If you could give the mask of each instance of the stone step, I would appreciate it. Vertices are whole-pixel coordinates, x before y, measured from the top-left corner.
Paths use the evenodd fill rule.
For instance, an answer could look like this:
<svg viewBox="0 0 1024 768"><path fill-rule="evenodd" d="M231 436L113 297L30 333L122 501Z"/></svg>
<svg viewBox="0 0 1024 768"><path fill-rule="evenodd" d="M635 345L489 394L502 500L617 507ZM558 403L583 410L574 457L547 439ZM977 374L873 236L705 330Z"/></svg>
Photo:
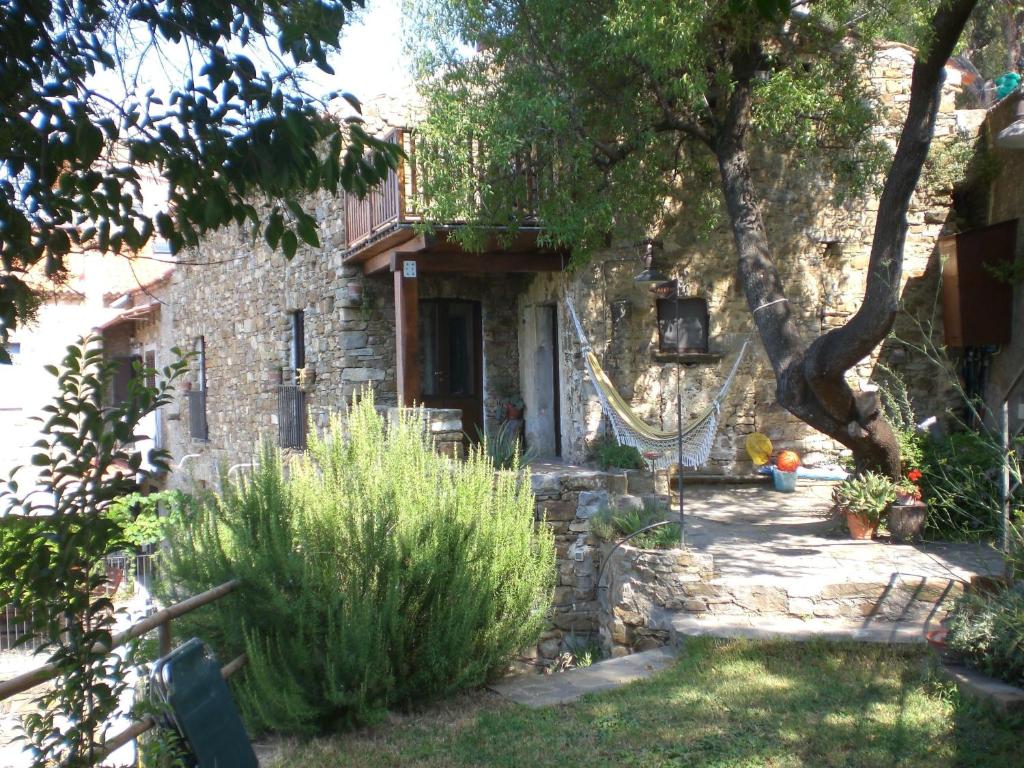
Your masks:
<svg viewBox="0 0 1024 768"><path fill-rule="evenodd" d="M637 680L645 679L672 665L677 657L674 648L665 647L624 656L595 663L590 666L552 674L522 674L506 678L489 686L491 690L517 703L533 708L549 706L572 702L587 694L609 690Z"/></svg>
<svg viewBox="0 0 1024 768"><path fill-rule="evenodd" d="M938 621L932 617L913 621L887 622L872 620L855 621L844 619L797 618L778 616L735 616L676 614L669 619L669 627L677 642L685 642L686 636L707 636L727 638L741 638L765 640L780 639L795 641L823 640L909 644L926 642L926 633L939 627Z"/></svg>
<svg viewBox="0 0 1024 768"><path fill-rule="evenodd" d="M826 575L816 579L776 579L755 583L748 580L715 579L683 585L677 598L666 600L665 608L693 614L709 614L719 616L762 616L787 617L804 620L821 619L871 620L881 622L915 622L931 617L942 617L953 601L963 593L964 583L958 579L894 573L886 580L833 580Z"/></svg>

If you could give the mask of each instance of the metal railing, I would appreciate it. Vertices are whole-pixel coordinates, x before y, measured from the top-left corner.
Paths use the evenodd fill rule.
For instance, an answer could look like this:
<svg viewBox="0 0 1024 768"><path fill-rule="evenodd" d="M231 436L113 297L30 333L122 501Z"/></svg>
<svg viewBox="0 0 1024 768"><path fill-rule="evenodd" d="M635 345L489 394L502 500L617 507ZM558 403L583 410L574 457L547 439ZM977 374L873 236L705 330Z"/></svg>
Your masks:
<svg viewBox="0 0 1024 768"><path fill-rule="evenodd" d="M189 434L192 439L208 440L207 405L206 390L195 389L187 392L189 411Z"/></svg>
<svg viewBox="0 0 1024 768"><path fill-rule="evenodd" d="M1004 554L1008 554L1011 549L1012 520L1011 515L1014 498L1021 488L1022 445L1020 439L1024 432L1024 419L1021 412L1024 408L1024 366L1022 366L1005 392L1000 405L1000 425L1003 454L1001 479L1002 525L1002 546ZM1011 404L1015 404L1018 410L1016 414L1011 415Z"/></svg>
<svg viewBox="0 0 1024 768"><path fill-rule="evenodd" d="M279 446L283 448L306 448L306 425L307 421L306 394L301 388L295 385L281 385L279 389L278 402Z"/></svg>
<svg viewBox="0 0 1024 768"><path fill-rule="evenodd" d="M524 151L496 162L490 160L480 140L468 137L459 158L442 158L410 128L394 128L384 139L401 147L405 156L380 184L370 189L362 199L348 194L345 203L346 246L351 251L396 224L418 222L423 220L422 203L428 201L428 164L423 160L428 159L436 163L461 163L469 177L475 180L473 198L468 204L479 206L481 202L480 188L499 179L514 182L518 191L513 207L526 219L535 219L541 194L541 177L534 151ZM543 176L547 184L557 184L557 173L550 168Z"/></svg>
<svg viewBox="0 0 1024 768"><path fill-rule="evenodd" d="M156 629L158 633L159 653L162 658L171 652L171 640L170 621L198 608L214 602L236 589L241 582L232 580L155 613L114 636L109 646L96 646L97 652L112 652L117 648ZM35 669L4 681L0 681L0 702L45 683L59 675L61 669L55 664L49 663ZM93 764L100 763L110 755L156 725L155 717L146 716L115 735L104 740L93 759ZM246 665L246 655L242 654L221 668L222 677L227 678Z"/></svg>
<svg viewBox="0 0 1024 768"><path fill-rule="evenodd" d="M156 554L150 550L140 553L115 553L107 556L104 560L107 578L106 593L112 596L116 594L118 599L128 599L140 593L140 588L147 591L151 590L155 580L156 570ZM34 651L42 645L44 640L30 633L31 622L19 614L15 605L5 604L0 607L0 652L19 651Z"/></svg>

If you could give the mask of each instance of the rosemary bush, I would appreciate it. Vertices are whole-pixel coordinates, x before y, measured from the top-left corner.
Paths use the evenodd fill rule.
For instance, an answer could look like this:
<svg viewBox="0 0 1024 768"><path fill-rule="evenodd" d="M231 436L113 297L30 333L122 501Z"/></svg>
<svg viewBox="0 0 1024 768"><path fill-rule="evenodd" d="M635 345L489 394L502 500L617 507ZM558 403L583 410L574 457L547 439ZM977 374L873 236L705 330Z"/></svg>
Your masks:
<svg viewBox="0 0 1024 768"><path fill-rule="evenodd" d="M243 586L198 620L197 631L233 655L245 651L250 661L235 690L242 710L251 728L306 735L373 720L389 707L410 705L482 683L501 669L515 652L536 640L550 602L554 573L554 542L546 526L535 527L533 498L528 479L512 472L496 473L486 454L475 450L464 463L438 457L416 416L386 425L369 396L355 402L344 422L334 417L325 438L311 437L308 453L284 467L280 453L265 444L252 477L237 484L225 483L225 491L172 536L171 572L175 588L194 593L237 576Z"/></svg>

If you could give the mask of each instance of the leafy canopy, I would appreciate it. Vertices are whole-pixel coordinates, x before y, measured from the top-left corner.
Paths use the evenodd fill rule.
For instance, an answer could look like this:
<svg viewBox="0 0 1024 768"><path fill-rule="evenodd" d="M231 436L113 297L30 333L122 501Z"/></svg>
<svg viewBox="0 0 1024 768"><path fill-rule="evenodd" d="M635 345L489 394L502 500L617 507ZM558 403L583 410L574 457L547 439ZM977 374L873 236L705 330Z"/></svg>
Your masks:
<svg viewBox="0 0 1024 768"><path fill-rule="evenodd" d="M824 163L822 172L854 183L855 190L876 177L885 154L870 133L875 111L857 65L875 39L891 37L927 43L925 4L916 0L896 2L822 0L790 14L790 3L752 0L711 3L701 0L512 0L498 1L410 0L416 24L412 39L429 116L421 126L428 219L476 223L462 234L470 246L485 226L509 226L537 214L550 241L582 250L601 244L614 226L646 229L662 223L673 198L689 218L712 228L721 220L719 180L713 146L726 119L737 54L752 46L760 50L751 137L765 146L790 152L796 161Z"/></svg>
<svg viewBox="0 0 1024 768"><path fill-rule="evenodd" d="M319 246L316 222L297 202L305 191L342 189L361 195L396 165L398 149L366 134L357 118L341 119L330 112L330 100L307 96L301 84L305 64L332 75L327 55L338 48L341 30L358 0L136 0L128 4L103 0L12 1L0 3L0 146L5 147L0 170L0 342L27 315L32 303L31 268L59 279L69 252L93 249L118 253L139 250L157 234L176 251L197 243L204 233L232 223L249 225L290 258L301 242ZM167 186L167 204L158 212L142 205L142 186L151 179ZM145 77L174 64L185 74L160 90L144 87ZM340 94L357 111L356 98Z"/></svg>

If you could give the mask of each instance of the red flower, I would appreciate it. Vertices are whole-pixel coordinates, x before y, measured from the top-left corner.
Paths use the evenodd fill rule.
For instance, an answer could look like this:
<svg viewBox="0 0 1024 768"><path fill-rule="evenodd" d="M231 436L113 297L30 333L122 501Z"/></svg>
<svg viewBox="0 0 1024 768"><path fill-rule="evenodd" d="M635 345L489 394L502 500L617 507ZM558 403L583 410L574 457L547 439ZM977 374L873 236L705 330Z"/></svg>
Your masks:
<svg viewBox="0 0 1024 768"><path fill-rule="evenodd" d="M907 477L910 481L915 483L921 479L922 475L921 471L917 469L912 469L907 475Z"/></svg>

